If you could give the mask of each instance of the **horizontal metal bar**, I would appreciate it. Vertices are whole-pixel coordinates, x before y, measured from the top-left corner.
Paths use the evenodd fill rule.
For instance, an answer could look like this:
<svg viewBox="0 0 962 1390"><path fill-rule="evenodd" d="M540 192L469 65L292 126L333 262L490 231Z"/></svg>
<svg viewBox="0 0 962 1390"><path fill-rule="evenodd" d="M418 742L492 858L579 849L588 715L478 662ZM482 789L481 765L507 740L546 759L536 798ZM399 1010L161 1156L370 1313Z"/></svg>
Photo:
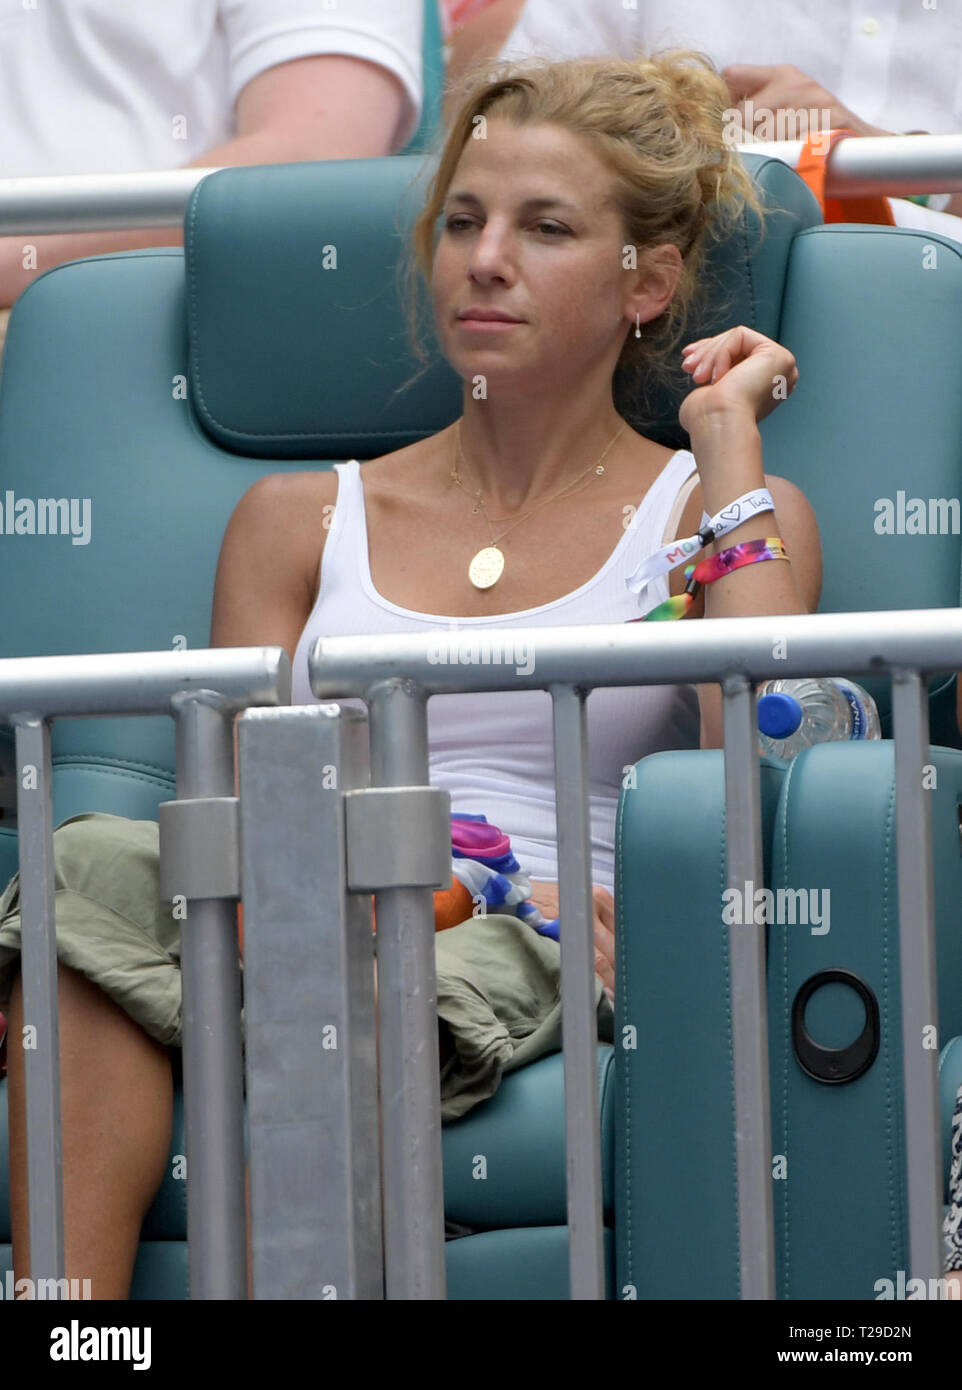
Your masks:
<svg viewBox="0 0 962 1390"><path fill-rule="evenodd" d="M0 179L0 234L37 234L105 229L135 229L181 225L191 192L200 181L223 166L114 174L61 175L36 178ZM826 191L829 196L876 193L893 195L962 190L962 134L854 138L839 142L828 163ZM775 157L795 168L804 142L799 140L743 142L735 147L741 152Z"/></svg>
<svg viewBox="0 0 962 1390"><path fill-rule="evenodd" d="M321 699L361 696L378 682L405 678L426 693L549 688L552 684L619 685L713 682L740 675L759 681L775 674L786 677L879 674L903 667L926 673L962 669L962 610L946 609L715 619L710 623L606 624L553 628L458 630L443 634L324 637L315 641L308 656L312 690Z"/></svg>
<svg viewBox="0 0 962 1390"><path fill-rule="evenodd" d="M291 666L289 655L280 647L250 647L0 659L0 719L22 713L42 717L66 717L170 714L173 695L183 692L215 691L225 711L256 705L290 704Z"/></svg>
<svg viewBox="0 0 962 1390"><path fill-rule="evenodd" d="M69 175L0 179L0 234L67 232L103 229L131 229L181 225L189 197L197 183L222 166L113 174Z"/></svg>
<svg viewBox="0 0 962 1390"><path fill-rule="evenodd" d="M826 174L826 195L836 197L876 194L895 196L907 194L962 191L962 133L956 134L852 138L839 141L829 157ZM803 140L761 141L736 145L740 152L776 158L796 168L803 146Z"/></svg>

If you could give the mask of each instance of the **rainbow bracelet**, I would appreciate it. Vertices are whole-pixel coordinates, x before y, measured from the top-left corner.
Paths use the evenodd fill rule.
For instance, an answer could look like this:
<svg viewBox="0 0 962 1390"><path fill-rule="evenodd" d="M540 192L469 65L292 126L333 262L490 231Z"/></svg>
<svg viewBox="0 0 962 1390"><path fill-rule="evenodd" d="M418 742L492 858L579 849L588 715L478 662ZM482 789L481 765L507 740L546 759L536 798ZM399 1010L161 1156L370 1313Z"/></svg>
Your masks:
<svg viewBox="0 0 962 1390"><path fill-rule="evenodd" d="M682 618L693 604L699 587L747 565L764 561L789 558L783 541L777 537L768 537L741 542L701 561L696 565L688 565L683 572L687 581L684 593L667 599L642 618L628 621L657 621L676 620Z"/></svg>

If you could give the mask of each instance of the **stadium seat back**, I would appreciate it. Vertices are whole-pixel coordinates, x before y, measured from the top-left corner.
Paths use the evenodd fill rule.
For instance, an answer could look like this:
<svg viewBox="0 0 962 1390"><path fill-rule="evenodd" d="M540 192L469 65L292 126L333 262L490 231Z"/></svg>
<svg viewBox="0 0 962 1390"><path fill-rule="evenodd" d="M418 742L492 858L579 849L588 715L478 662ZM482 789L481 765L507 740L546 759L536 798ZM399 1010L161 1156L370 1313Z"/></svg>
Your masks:
<svg viewBox="0 0 962 1390"><path fill-rule="evenodd" d="M831 908L827 931L800 916L768 928L768 979L777 1288L789 1298L874 1298L876 1281L908 1270L893 745L883 742L815 746L784 768L764 771L765 886ZM957 511L962 475L962 336L962 245L920 232L849 224L801 228L792 243L774 336L791 348L800 368L799 389L762 424L766 469L798 483L814 505L826 556L822 611L955 607L959 603L960 545ZM717 1045L729 1028L729 964L722 894L725 888L725 805L717 754L664 753L639 765L637 787L622 793L618 839L621 972L639 984L628 991L624 1022L642 1021L635 1050L615 1050L622 1104L616 1136L617 1285L644 1296L732 1297L739 1292L731 1047ZM958 923L962 868L958 843L962 768L951 678L931 680L932 744L928 771L933 835L939 1029L925 1045L935 1048L962 1028L962 935ZM870 1000L878 1007L877 1055L864 1074L821 1081L804 1071L791 1015L803 985L836 968L858 980L822 982L803 1015L811 1036L825 1048L845 1048L870 1024ZM883 714L883 734L890 731L889 678L865 678ZM668 1096L690 1096L690 1105L670 1108Z"/></svg>
<svg viewBox="0 0 962 1390"><path fill-rule="evenodd" d="M801 377L794 395L762 424L767 469L799 484L816 510L826 564L820 612L956 607L960 601L962 464L962 334L962 244L945 237L908 229L836 225L807 228L793 242L778 333L796 356ZM961 747L954 716L954 680L950 672L931 679L932 742ZM884 677L864 680L879 705L885 734L891 730L889 683Z"/></svg>

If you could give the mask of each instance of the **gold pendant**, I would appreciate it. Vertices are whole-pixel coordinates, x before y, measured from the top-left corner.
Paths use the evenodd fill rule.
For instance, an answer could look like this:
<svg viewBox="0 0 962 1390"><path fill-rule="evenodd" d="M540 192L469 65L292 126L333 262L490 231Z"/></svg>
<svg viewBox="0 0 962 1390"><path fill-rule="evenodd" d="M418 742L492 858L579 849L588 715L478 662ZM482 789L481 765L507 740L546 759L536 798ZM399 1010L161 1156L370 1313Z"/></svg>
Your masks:
<svg viewBox="0 0 962 1390"><path fill-rule="evenodd" d="M481 549L474 557L469 566L469 579L477 589L487 589L494 585L501 576L505 563L503 554L497 546L492 545Z"/></svg>

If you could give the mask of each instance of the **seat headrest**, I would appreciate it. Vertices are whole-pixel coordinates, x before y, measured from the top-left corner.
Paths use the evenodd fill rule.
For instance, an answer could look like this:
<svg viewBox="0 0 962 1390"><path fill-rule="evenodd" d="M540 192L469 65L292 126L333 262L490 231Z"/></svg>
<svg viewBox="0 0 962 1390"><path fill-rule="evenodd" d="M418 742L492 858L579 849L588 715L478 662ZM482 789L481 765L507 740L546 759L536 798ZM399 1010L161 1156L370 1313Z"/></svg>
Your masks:
<svg viewBox="0 0 962 1390"><path fill-rule="evenodd" d="M422 154L371 159L232 168L210 175L195 188L185 214L185 236L191 396L199 419L213 438L233 453L281 459L367 457L389 452L445 428L462 410L462 382L440 355L432 325L427 328L432 365L412 386L398 393L419 367L410 347L398 267L424 199L430 171ZM797 230L822 220L816 201L802 181L778 161L749 155L746 160L765 198L783 209L768 218L765 239L757 245L757 225L750 216L737 233L710 251L708 267L717 285L707 322L692 328L694 338L743 322L769 335L776 334L789 247ZM659 397L647 432L677 448L686 442L676 415L689 382L681 373L676 387Z"/></svg>

